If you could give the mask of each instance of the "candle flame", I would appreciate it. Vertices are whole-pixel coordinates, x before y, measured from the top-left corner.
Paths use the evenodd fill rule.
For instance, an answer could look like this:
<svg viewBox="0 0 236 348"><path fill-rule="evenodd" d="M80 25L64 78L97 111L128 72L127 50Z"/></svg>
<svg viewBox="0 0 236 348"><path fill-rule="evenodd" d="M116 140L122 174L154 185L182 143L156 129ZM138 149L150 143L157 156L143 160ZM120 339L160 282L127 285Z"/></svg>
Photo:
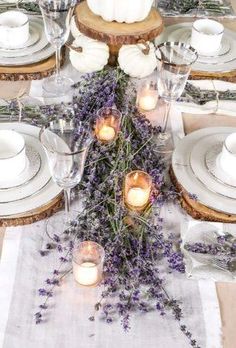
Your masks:
<svg viewBox="0 0 236 348"><path fill-rule="evenodd" d="M134 178L135 181L139 180L138 179L139 174L137 173L135 173Z"/></svg>

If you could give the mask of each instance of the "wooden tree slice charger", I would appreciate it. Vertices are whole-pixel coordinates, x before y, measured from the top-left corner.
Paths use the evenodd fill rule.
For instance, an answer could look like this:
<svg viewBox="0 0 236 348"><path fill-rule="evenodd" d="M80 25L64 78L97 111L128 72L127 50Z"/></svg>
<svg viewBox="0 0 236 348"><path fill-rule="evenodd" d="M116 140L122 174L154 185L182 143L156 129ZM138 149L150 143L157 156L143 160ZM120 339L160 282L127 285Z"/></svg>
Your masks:
<svg viewBox="0 0 236 348"><path fill-rule="evenodd" d="M0 219L0 227L2 227L17 226L30 224L44 219L49 217L59 210L62 206L63 205L62 194L61 194L55 198L50 202L41 207L31 211L24 214L21 214L4 219Z"/></svg>
<svg viewBox="0 0 236 348"><path fill-rule="evenodd" d="M53 55L45 60L31 64L23 66L0 66L0 80L5 81L9 81L30 80L39 80L47 77L52 75L54 73L56 66L56 62L55 55ZM65 60L65 50L62 50L61 61L61 65L63 65Z"/></svg>
<svg viewBox="0 0 236 348"><path fill-rule="evenodd" d="M173 183L180 194L181 194L180 198L180 202L183 209L191 216L195 219L209 221L213 222L232 223L236 223L236 215L233 215L217 211L210 208L204 205L197 201L190 198L188 193L186 192L182 186L177 180L174 173L173 169L171 167L170 172L170 176Z"/></svg>
<svg viewBox="0 0 236 348"><path fill-rule="evenodd" d="M89 8L86 1L78 4L75 10L75 20L80 32L89 37L109 44L111 57L117 56L120 48L123 44L136 44L139 40L150 41L157 37L163 31L163 21L158 11L154 8L152 8L147 18L142 21L129 24L125 23L111 22L104 21L101 17L94 14ZM113 62L114 58L110 60Z"/></svg>

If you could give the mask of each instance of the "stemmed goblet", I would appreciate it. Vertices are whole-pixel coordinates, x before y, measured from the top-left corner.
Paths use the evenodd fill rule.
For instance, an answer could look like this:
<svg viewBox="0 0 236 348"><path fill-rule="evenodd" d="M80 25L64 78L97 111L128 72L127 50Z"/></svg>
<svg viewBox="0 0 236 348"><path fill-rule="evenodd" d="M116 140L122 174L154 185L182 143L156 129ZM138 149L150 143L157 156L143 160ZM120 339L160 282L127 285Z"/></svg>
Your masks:
<svg viewBox="0 0 236 348"><path fill-rule="evenodd" d="M173 151L173 142L171 134L167 129L170 111L172 102L177 100L181 95L185 87L193 63L197 60L198 56L197 51L188 44L177 42L166 42L157 46L156 55L158 61L157 66L158 74L157 79L158 91L160 98L165 102L165 112L162 130L158 137L157 151L161 153L168 153Z"/></svg>
<svg viewBox="0 0 236 348"><path fill-rule="evenodd" d="M65 44L68 39L70 31L70 23L77 0L39 0L39 4L42 14L44 22L45 30L46 35L48 40L51 44L55 46L56 54L56 74L48 78L44 81L43 86L44 90L49 93L58 95L64 95L70 88L73 83L73 80L69 78L64 76L60 74L61 54L61 47Z"/></svg>
<svg viewBox="0 0 236 348"><path fill-rule="evenodd" d="M61 235L70 228L70 223L75 217L70 209L70 195L71 189L78 185L81 180L89 147L92 140L90 129L86 129L80 124L75 124L74 119L69 117L62 117L50 122L49 124L41 129L39 135L40 141L44 148L48 159L49 167L52 178L57 185L64 189L65 201L65 212L61 214L56 214L48 220L47 227L47 232L50 237L54 234Z"/></svg>

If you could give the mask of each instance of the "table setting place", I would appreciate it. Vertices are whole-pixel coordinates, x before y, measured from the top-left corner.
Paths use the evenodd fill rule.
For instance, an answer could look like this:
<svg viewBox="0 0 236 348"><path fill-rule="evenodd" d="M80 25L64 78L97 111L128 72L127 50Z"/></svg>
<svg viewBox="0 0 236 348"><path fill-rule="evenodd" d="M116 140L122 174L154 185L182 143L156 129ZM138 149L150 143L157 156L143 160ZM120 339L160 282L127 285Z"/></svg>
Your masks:
<svg viewBox="0 0 236 348"><path fill-rule="evenodd" d="M236 42L236 3L225 0L62 0L0 0L0 306L0 348L41 348L162 347L167 344L172 348L235 348L236 300Z"/></svg>

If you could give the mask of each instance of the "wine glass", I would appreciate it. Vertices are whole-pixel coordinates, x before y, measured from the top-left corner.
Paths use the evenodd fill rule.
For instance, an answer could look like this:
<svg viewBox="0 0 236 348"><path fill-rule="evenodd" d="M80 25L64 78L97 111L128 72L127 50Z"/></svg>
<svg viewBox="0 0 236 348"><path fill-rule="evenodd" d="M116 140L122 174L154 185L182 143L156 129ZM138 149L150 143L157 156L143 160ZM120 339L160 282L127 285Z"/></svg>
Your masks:
<svg viewBox="0 0 236 348"><path fill-rule="evenodd" d="M92 135L89 129L84 128L81 123L76 123L68 108L66 114L64 110L64 116L51 122L46 126L41 129L39 135L40 141L43 146L47 156L51 175L54 182L59 186L64 189L65 203L65 212L55 215L48 220L47 227L47 232L50 238L56 233L58 235L63 235L64 232L70 229L70 224L74 217L74 213L70 208L70 197L71 189L78 185L80 183L83 173L88 150L92 140Z"/></svg>
<svg viewBox="0 0 236 348"><path fill-rule="evenodd" d="M197 51L188 44L177 42L166 42L157 46L156 55L158 63L157 65L158 71L157 83L159 96L165 104L165 112L162 130L158 137L157 151L161 153L169 153L173 151L173 142L170 131L169 133L167 130L170 110L172 102L177 100L181 95L185 87L193 63L197 60L198 56Z"/></svg>
<svg viewBox="0 0 236 348"><path fill-rule="evenodd" d="M55 46L56 52L56 74L48 78L44 81L43 86L44 90L49 93L58 95L65 94L71 87L73 80L69 78L64 76L60 74L61 52L61 47L65 44L68 39L70 31L70 23L77 0L39 0L39 4L42 14L44 22L45 30L46 35L48 40L51 44Z"/></svg>

